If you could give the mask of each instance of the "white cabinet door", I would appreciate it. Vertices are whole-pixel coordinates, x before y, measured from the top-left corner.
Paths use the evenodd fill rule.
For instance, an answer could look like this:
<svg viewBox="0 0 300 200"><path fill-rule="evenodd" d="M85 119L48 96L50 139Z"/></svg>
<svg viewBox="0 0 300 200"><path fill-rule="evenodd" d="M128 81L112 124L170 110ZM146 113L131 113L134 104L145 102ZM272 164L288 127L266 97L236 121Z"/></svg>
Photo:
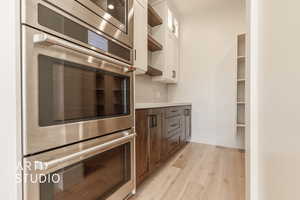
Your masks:
<svg viewBox="0 0 300 200"><path fill-rule="evenodd" d="M165 78L169 79L171 80L173 75L174 55L174 47L172 33L168 31L167 30L166 47L165 49L166 53L166 66L164 74Z"/></svg>
<svg viewBox="0 0 300 200"><path fill-rule="evenodd" d="M157 1L160 3L155 4L154 8L155 8L161 16L163 16L164 21L165 25L155 28L155 32L158 39L160 38L164 47L162 53L154 53L154 57L152 53L151 63L155 66L160 66L160 68L163 72L163 75L159 77L154 77L152 80L160 82L173 84L178 82L180 61L179 54L179 47L180 49L179 40L179 25L180 27L179 21L175 14L169 7L167 1ZM161 35L156 34L161 32Z"/></svg>
<svg viewBox="0 0 300 200"><path fill-rule="evenodd" d="M134 51L135 49L134 58L134 65L137 69L137 74L144 73L147 71L148 65L148 49L147 45L148 37L148 25L147 27L148 21L147 5L146 3L146 8L142 5L136 0L134 2Z"/></svg>
<svg viewBox="0 0 300 200"><path fill-rule="evenodd" d="M170 79L170 83L176 83L178 79L179 69L179 46L178 41L174 34L173 33L168 31L167 35L167 39L166 58L166 64L167 66L165 74L164 74L169 81Z"/></svg>
<svg viewBox="0 0 300 200"><path fill-rule="evenodd" d="M179 72L179 63L180 59L179 48L179 42L176 36L174 34L173 41L173 50L174 48L173 55L174 53L173 61L172 78L175 84L178 80Z"/></svg>

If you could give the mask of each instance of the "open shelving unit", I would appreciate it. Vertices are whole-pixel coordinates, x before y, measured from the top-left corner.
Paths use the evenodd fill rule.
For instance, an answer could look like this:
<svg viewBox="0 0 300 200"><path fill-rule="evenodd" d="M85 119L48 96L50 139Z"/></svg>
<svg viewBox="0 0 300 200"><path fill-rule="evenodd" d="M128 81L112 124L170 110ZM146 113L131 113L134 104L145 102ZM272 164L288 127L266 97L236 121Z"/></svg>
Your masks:
<svg viewBox="0 0 300 200"><path fill-rule="evenodd" d="M163 20L153 7L149 4L148 5L148 23L149 27L148 36L148 50L150 53L163 50L163 45L158 42L150 33L151 33L151 29L158 26L163 24ZM146 74L150 76L160 76L163 74L161 70L158 69L154 66L148 65L148 70Z"/></svg>
<svg viewBox="0 0 300 200"><path fill-rule="evenodd" d="M163 46L157 41L149 34L148 35L148 50L152 52L159 51L163 49Z"/></svg>
<svg viewBox="0 0 300 200"><path fill-rule="evenodd" d="M161 71L157 69L152 67L153 66L148 65L148 71L146 73L147 75L152 76L161 76L163 74L162 71Z"/></svg>
<svg viewBox="0 0 300 200"><path fill-rule="evenodd" d="M152 27L153 27L163 24L163 20L155 10L149 3L148 5L148 24Z"/></svg>
<svg viewBox="0 0 300 200"><path fill-rule="evenodd" d="M246 74L246 34L239 34L237 37L237 107L236 126L236 130L237 136L238 136L243 140L240 142L244 143L245 135L245 130L247 125L246 122L246 106L247 102L246 95L246 83L247 79Z"/></svg>

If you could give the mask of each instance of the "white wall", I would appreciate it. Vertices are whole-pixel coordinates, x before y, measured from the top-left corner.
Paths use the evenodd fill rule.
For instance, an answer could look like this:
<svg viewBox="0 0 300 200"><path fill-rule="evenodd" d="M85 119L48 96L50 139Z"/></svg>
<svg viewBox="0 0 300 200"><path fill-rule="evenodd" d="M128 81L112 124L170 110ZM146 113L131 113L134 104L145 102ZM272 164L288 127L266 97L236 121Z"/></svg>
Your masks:
<svg viewBox="0 0 300 200"><path fill-rule="evenodd" d="M167 102L168 100L168 89L166 84L161 83L157 82L153 82L150 76L144 75L137 75L136 78L136 92L135 97L136 103L150 103Z"/></svg>
<svg viewBox="0 0 300 200"><path fill-rule="evenodd" d="M300 133L299 129L300 119L299 115L300 111L300 94L299 90L300 80L300 72L299 51L300 41L299 37L300 33L300 1L288 0L283 1L277 0L253 0L255 13L257 19L251 27L253 33L258 35L258 42L253 41L257 54L251 59L256 70L257 82L256 88L257 104L255 104L256 112L253 113L258 120L253 129L251 134L255 135L254 140L257 150L257 160L258 180L256 184L258 191L258 200L281 200L300 199L299 181L300 179Z"/></svg>
<svg viewBox="0 0 300 200"><path fill-rule="evenodd" d="M236 137L235 128L236 114L236 68L235 64L236 56L236 34L245 32L246 22L244 1L238 0L231 0L231 1L212 3L211 6L197 8L189 14L185 13L182 17L181 28L181 67L179 85L169 86L169 101L189 101L193 103L193 135L192 140L196 142L221 145L221 146L234 147L240 148L241 144L240 139Z"/></svg>
<svg viewBox="0 0 300 200"><path fill-rule="evenodd" d="M19 62L17 55L18 37L19 39L18 30L19 24L17 21L17 17L19 13L17 0L1 1L0 16L1 25L2 27L0 37L1 44L0 51L1 58L0 77L0 95L1 93L0 108L1 112L0 117L1 130L0 139L0 160L1 164L0 177L1 178L0 185L0 189L1 199L12 200L20 199L17 195L18 188L16 182L16 169L18 157L20 155L18 151L20 148L19 141L20 135L17 134L19 125L17 122L17 95L18 97L17 88L17 68Z"/></svg>

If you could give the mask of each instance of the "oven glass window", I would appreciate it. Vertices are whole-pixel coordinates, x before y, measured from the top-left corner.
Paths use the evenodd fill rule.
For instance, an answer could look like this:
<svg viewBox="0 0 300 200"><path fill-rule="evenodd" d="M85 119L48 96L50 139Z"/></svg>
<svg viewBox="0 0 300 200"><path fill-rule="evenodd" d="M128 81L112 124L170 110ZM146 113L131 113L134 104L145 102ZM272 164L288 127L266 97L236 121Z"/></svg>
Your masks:
<svg viewBox="0 0 300 200"><path fill-rule="evenodd" d="M125 25L126 23L126 18L127 4L127 0L89 0L92 2L97 6L104 10L120 22Z"/></svg>
<svg viewBox="0 0 300 200"><path fill-rule="evenodd" d="M131 179L131 169L130 142L121 146L95 156L69 167L64 168L49 175L48 180L41 184L40 185L40 200L104 200L119 189Z"/></svg>
<svg viewBox="0 0 300 200"><path fill-rule="evenodd" d="M130 114L130 77L108 72L85 66L54 58L42 55L38 55L39 69L39 126L47 126L59 124L104 118L121 116Z"/></svg>

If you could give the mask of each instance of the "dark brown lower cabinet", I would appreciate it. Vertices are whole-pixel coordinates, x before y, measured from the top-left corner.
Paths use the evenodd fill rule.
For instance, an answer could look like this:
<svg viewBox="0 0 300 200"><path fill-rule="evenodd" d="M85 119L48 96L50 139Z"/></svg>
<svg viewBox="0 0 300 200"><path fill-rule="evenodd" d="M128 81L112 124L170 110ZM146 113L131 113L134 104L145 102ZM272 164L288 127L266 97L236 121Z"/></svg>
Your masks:
<svg viewBox="0 0 300 200"><path fill-rule="evenodd" d="M136 113L136 134L137 132L136 141L136 180L137 184L140 184L145 178L150 171L148 162L149 158L148 159L149 154L148 141L149 119L148 116L149 118L148 110L137 110Z"/></svg>
<svg viewBox="0 0 300 200"><path fill-rule="evenodd" d="M166 159L168 159L170 155L180 147L182 138L181 140L182 135L180 134L176 134L166 139L166 144L165 142L166 148Z"/></svg>
<svg viewBox="0 0 300 200"><path fill-rule="evenodd" d="M191 139L191 109L192 111L191 106L187 106L184 111L184 117L185 129L185 133L186 141L188 141L188 143Z"/></svg>
<svg viewBox="0 0 300 200"><path fill-rule="evenodd" d="M138 186L165 161L172 157L176 151L183 147L190 140L191 130L190 126L191 118L190 114L191 107L184 106L180 107L176 107L152 109L136 110L136 131L137 135L136 140L136 176L137 186Z"/></svg>
<svg viewBox="0 0 300 200"><path fill-rule="evenodd" d="M161 161L162 144L163 122L163 109L150 109L146 110L136 110L136 130L137 134L136 141L136 166L137 186L154 170L160 165Z"/></svg>
<svg viewBox="0 0 300 200"><path fill-rule="evenodd" d="M161 109L153 109L151 110L150 111L150 124L149 122L150 128L149 133L150 133L149 137L150 145L150 153L149 151L150 157L149 163L150 167L150 171L152 171L158 167L160 165L161 161L162 147L163 127L163 110Z"/></svg>

